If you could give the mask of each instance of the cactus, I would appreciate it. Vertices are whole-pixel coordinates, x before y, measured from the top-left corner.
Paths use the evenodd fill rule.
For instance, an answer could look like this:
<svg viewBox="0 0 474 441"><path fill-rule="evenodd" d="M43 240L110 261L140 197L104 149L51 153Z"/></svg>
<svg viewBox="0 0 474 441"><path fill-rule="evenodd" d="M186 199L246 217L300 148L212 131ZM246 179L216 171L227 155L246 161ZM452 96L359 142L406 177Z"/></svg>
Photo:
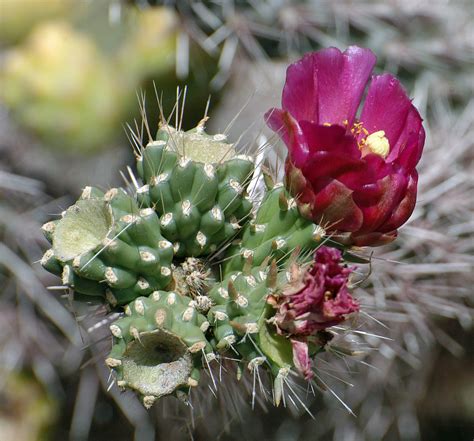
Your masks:
<svg viewBox="0 0 474 441"><path fill-rule="evenodd" d="M397 38L394 39L392 38L394 30L402 35L408 35L409 27L408 28L404 25L408 22L413 24L412 28L418 30L419 30L424 22L428 22L428 26L432 27L432 17L431 12L423 16L421 21L420 18L421 14L419 9L410 9L407 14L407 5L403 5L402 3L396 7L401 6L396 10L397 14L391 14L391 18L389 18L390 14L387 14L387 9L373 8L371 2L365 2L364 6L352 8L349 12L346 8L337 8L341 11L339 14L345 24L346 21L352 25L346 27L342 26L336 26L338 33L337 37L341 37L340 33L342 29L342 37L345 38L344 34L344 30L355 27L356 29L361 30L361 27L367 26L368 27L373 25L379 35L382 33L378 31L379 27L380 28L386 29L385 38L375 38L375 31L373 36L371 36L372 45L379 46L379 53L385 51L389 56L386 64L390 66L392 70L395 69L398 64L400 64L400 67L406 67L407 64L415 69L417 69L422 66L425 62L422 60L426 60L427 49L431 48L432 52L438 51L434 56L432 57L439 61L442 57L444 61L443 64L450 65L452 64L457 67L462 67L458 62L465 57L465 53L463 51L464 47L461 45L463 44L453 45L457 47L454 56L446 57L443 51L439 51L438 50L438 46L432 44L431 45L432 41L427 41L426 44L419 45L417 46L421 46L416 48L421 49L421 53L414 54L409 51L398 51L404 54L404 59L400 60L397 60L397 54L395 53L390 54L390 51L393 49L397 50L405 46L396 47L392 45L386 45L387 36L390 37L390 41L395 41L395 46L398 45ZM221 281L222 277L219 273L219 267L217 266L212 267L212 272L210 269L209 262L206 255L202 259L198 259L194 261L190 261L189 259L195 259L193 258L187 258L183 261L180 259L175 259L172 264L173 272L173 278L175 282L175 286L166 289L172 289L176 291L180 295L188 295L193 298L203 300L203 305L208 300L205 299L210 299L209 287L215 288L214 284L221 284L228 287L228 282L230 277L234 275L233 270L238 277L242 278L244 273L242 268L248 260L239 254L241 250L242 252L242 248L246 248L253 252L251 247L246 244L251 242L243 241L243 237L246 232L249 237L251 236L251 230L244 226L241 232L239 232L235 238L246 243L244 244L235 242L231 251L239 252L238 259L234 258L235 257L232 252L226 253L224 258L228 259L223 262L222 270L224 279L224 281ZM389 299L393 299L394 294L392 293L397 290L397 284L394 285L394 272L397 272L392 263L390 263L385 265L387 268L386 274L383 274L382 281L376 284L380 293L380 297L383 301L386 295ZM323 22L328 19L332 21L332 16L336 14L323 12L323 14L318 16L321 20L321 23L317 22L318 26L314 25L313 28L322 30L324 32L315 33L317 40L318 38L318 34L320 39L326 42L327 37L332 38L332 35L325 32L325 26ZM423 258L425 258L426 253L424 253L422 248L426 246L426 240L417 233L418 240L413 245L412 241L407 241L412 243L412 247L408 246L406 252L410 259L417 259L417 253L414 253L412 248L417 247L421 250L419 254L423 254ZM412 327L407 317L402 319L399 311L398 311L400 303L398 297L396 297L397 302L391 302L395 304L394 309L398 308L396 312L393 315L393 320L398 323L401 322L403 326L398 327L403 331L410 330L406 326ZM428 74L426 78L419 78L419 82L422 86L422 88L431 91L433 84L437 84L437 81L434 82L432 77L428 78ZM435 306L436 306L434 301L431 301L430 295L437 295L435 294L431 294L432 290L432 283L430 284L426 284L426 290L431 291L424 298L424 302L422 306L426 306L428 303L426 298L430 298L428 307L432 309L436 309ZM239 340L239 346L241 357L245 359L245 346L245 341L241 341L245 338L245 334L235 332L238 336ZM365 403L362 410L362 414L371 414L369 409L369 412L366 412L368 408L374 407L373 400L361 400L356 397L356 401ZM298 26L298 20L294 20L294 14L284 14L294 23L296 22L295 27L302 30L311 29L311 25L307 26ZM375 356L383 357L379 354L383 354L390 358L389 362L393 363L393 352L391 351L386 355L388 351L373 351L376 355L371 357L373 360ZM263 334L259 341L256 340L261 336L257 334L252 335L252 339L262 348L265 344ZM409 345L408 352L409 356L412 352L419 356L419 350L418 345L414 344L415 345ZM338 426L337 435L333 435L337 438L342 432L347 432L347 427L341 425L339 420L337 421ZM406 294L407 296L406 288L406 284L403 284L402 288L400 288L404 303L402 304L406 306ZM437 13L444 19L448 16L451 16L451 11L458 8L449 8L441 14ZM271 326L265 327L270 330L268 334L269 338L268 341L271 341L271 338L275 337L276 335L273 330L270 323L268 324ZM403 354L405 359L406 352L404 347L401 347L397 352L397 346L392 346L400 356ZM441 94L451 95L453 89L446 87L445 83L445 88L441 90ZM211 340L216 328L213 329L211 328L208 332L208 336L212 344L218 344ZM407 278L411 279L421 278L424 276L421 276L417 273L413 275L410 271ZM58 270L62 270L62 266L58 263L59 266L53 266L58 262L51 261L52 268ZM418 104L420 101L420 96L421 96L421 101L425 102L423 98L425 96L424 93L428 94L429 93L422 89L422 94L420 95L418 97ZM390 284L390 289L386 292L380 291L386 284ZM427 208L431 208L429 210L425 210L426 212L430 212L430 220L434 220L431 205ZM302 7L301 11L305 13L303 18L310 20L312 18L306 13L307 9L304 12ZM454 82L459 90L464 83L460 81ZM381 315L382 320L386 319L389 311L383 311L383 316ZM285 254L281 254L281 257L277 257L281 262L285 260ZM360 14L356 13L362 11L364 16L364 20L359 19ZM363 417L361 426L364 426L364 431L366 428L366 422ZM450 113L444 111L444 103L441 107L443 111L438 113L442 113L444 117L446 113ZM458 229L459 234L465 234L466 229ZM369 341L374 339L373 335L369 335L365 340ZM460 27L456 20L450 20L450 22L456 22L456 29L460 29ZM454 256L453 261L448 262L453 266L455 261L457 265L458 264ZM381 390L384 392L387 384L382 384L383 382L380 384L383 386ZM424 292L424 287L418 287L418 291L425 293ZM298 38L288 38L287 41L296 41ZM264 354L270 358L271 354L271 350ZM277 343L273 342L269 345L271 349L273 344L276 348ZM447 124L434 124L435 128ZM377 428L373 428L372 432L377 432L379 429L377 425ZM425 205L431 203L431 201L428 197ZM201 312L204 313L206 312L206 308L203 306ZM196 270L199 277L193 277L197 274L192 275ZM381 402L383 400L383 394L379 394ZM403 277L404 270L400 272L399 276ZM459 194L459 189L457 187L455 196ZM418 37L424 34L421 32L417 32ZM465 118L461 118L460 116L456 115L461 120L465 122ZM406 20L407 17L411 17L415 19L412 20ZM426 270L426 264L422 270L420 265L420 271ZM380 360L375 359L376 363L371 364L379 364ZM432 164L437 161L433 160L427 162ZM282 17L284 12L282 8L280 8ZM262 242L257 242L258 246L262 246ZM462 72L462 69L457 69L456 72ZM212 39L204 39L206 43ZM432 173L429 175L432 177L437 175ZM228 268L223 268L229 265L229 271L225 270ZM315 434L311 433L308 438L310 438ZM461 277L456 277L455 280L462 279ZM459 316L465 316L460 311ZM459 124L457 124L455 128L459 129ZM437 271L437 275L443 272L441 271ZM267 292L261 295L263 296L267 296ZM271 249L271 253L273 254L275 250ZM253 29L258 28L258 26L253 26ZM401 417L406 417L405 412ZM269 287L267 286L265 291L269 290ZM415 332L415 338L419 337ZM397 416L395 416L395 422L397 422ZM401 420L399 415L398 424ZM468 126L468 124L464 124L463 127ZM270 311L268 315L271 316L271 309ZM233 327L234 331L239 330ZM368 15L364 13L370 11ZM462 215L466 214L463 211L461 214ZM221 251L220 247L218 247L218 251ZM388 258L393 258L393 256L388 256ZM287 364L291 366L291 361ZM378 303L386 303L382 301L383 302L375 302ZM337 18L336 16L336 20L342 21ZM446 93L449 88L450 92ZM429 108L432 110L433 105ZM467 115L468 111L465 115L467 119ZM378 294L377 299L380 300ZM423 308L421 309L425 310L428 308ZM249 337L246 341L250 341ZM249 16L249 13L244 15ZM391 425L396 427L396 424ZM405 70L402 72L406 74ZM430 75L434 73L431 71ZM253 262L250 262L252 265L253 267ZM369 300L369 304L371 304L370 299ZM283 370L282 375L285 374ZM433 104L430 100L429 103ZM442 149L437 149L440 150L442 153ZM410 2L404 2L408 4ZM282 31L281 35L284 35ZM450 33L454 35L456 33ZM228 53L227 49L225 53ZM453 158L453 155L449 156ZM259 205L256 202L255 205ZM436 205L442 205L441 203ZM453 210L447 210L450 212ZM453 292L450 289L449 292ZM269 317L270 320L273 317ZM351 400L349 399L349 405ZM229 44L225 47L230 46ZM236 347L235 343L233 346ZM353 390L358 389L357 387ZM439 22L436 20L437 24ZM446 22L449 20L444 20ZM353 41L351 36L351 41ZM440 77L442 75L437 75ZM438 102L434 104L439 104ZM441 123L443 121L438 121ZM453 128L455 126L452 124ZM423 213L421 215L423 218ZM453 222L457 221L455 219ZM432 278L431 276L427 278ZM443 281L441 281L442 286ZM443 291L442 289L438 291ZM337 10L334 11L337 13ZM291 32L291 29L288 31ZM233 38L233 35L230 36ZM229 37L229 41L231 41ZM451 196L451 200L453 199ZM250 253L246 253L247 255ZM375 305L371 305L371 307ZM419 318L418 316L415 318ZM431 62L430 60L427 61ZM466 94L462 95L465 96ZM254 112L251 113L254 114ZM456 217L459 218L459 216ZM232 264L229 263L232 262ZM413 348L410 347L413 346ZM343 429L340 428L343 427Z"/></svg>
<svg viewBox="0 0 474 441"><path fill-rule="evenodd" d="M106 363L115 371L118 386L136 391L147 408L160 397L173 394L184 399L190 387L197 386L202 367L232 351L233 356L238 355L239 366L252 370L262 365L274 379L275 403L280 402L282 381L295 366L292 345L287 335L281 335L272 318L275 313L273 304L288 290L290 264L306 265L312 259L312 254L323 242L325 230L303 217L287 189L281 184L274 185L266 171L267 193L255 212L246 189L256 170L252 157L236 154L236 148L222 134L210 135L204 131L205 118L196 128L186 132L161 123L155 140L148 143L137 156L137 169L143 185L138 184L134 198L120 188L105 192L86 186L80 199L64 213L62 218L43 225L43 231L52 245L41 260L44 268L62 277L64 285L75 290L75 299L108 303L111 308L123 308L126 313L110 326L115 341Z"/></svg>
<svg viewBox="0 0 474 441"><path fill-rule="evenodd" d="M212 136L204 132L204 120L194 129L184 132L162 123L155 140L142 149L137 161L138 174L143 181L134 198L121 189L111 189L105 194L97 188L86 187L78 201L62 214L62 218L43 225L43 231L53 247L43 255L42 265L47 270L61 276L65 286L75 289L75 300L107 303L112 308L123 307L126 315L110 325L115 343L106 362L115 371L119 387L135 390L147 408L162 396L173 394L184 398L189 387L197 386L202 366L232 350L239 354L240 364L252 370L263 363L273 377L280 380L282 369L286 372L293 367L291 344L288 339L277 334L275 326L268 321L274 313L267 300L278 296L288 283L288 266L293 249L300 249L299 262L306 260L321 243L324 231L300 215L296 205L283 185L274 185L268 192L255 213L246 190L256 167L251 157L238 155L234 146L221 134ZM212 258L214 251L224 257L221 263Z"/></svg>
<svg viewBox="0 0 474 441"><path fill-rule="evenodd" d="M139 393L145 406L149 407L160 397L175 393L179 396L188 388L198 386L201 358L212 352L212 348L205 335L210 323L197 311L195 302L191 298L167 291L154 291L150 297L139 297L125 308L126 317L120 319L110 326L114 339L114 345L105 363L116 372L118 387L133 389Z"/></svg>
<svg viewBox="0 0 474 441"><path fill-rule="evenodd" d="M186 132L179 131L168 125L161 126L157 135L157 140L148 144L138 159L138 173L146 184L137 190L137 198L142 205L154 208L160 217L161 229L163 236L172 243L177 257L208 255L235 236L248 219L252 204L246 192L247 187L253 174L254 166L251 158L236 154L233 145L226 142L226 135L219 134L211 136L204 133L204 119L196 128Z"/></svg>
<svg viewBox="0 0 474 441"><path fill-rule="evenodd" d="M89 300L106 300L111 306L122 305L140 296L147 295L157 289L164 289L169 285L172 279L171 263L173 254L172 244L161 236L158 217L152 209L140 209L136 202L123 189L111 189L105 194L96 188L86 187L78 201L64 213L62 219L49 222L43 226L43 231L54 246L44 254L41 262L44 268L56 274L61 274L64 286L72 287L79 294L90 296Z"/></svg>
<svg viewBox="0 0 474 441"><path fill-rule="evenodd" d="M209 310L208 319L212 327L214 339L213 343L217 351L224 351L230 347L239 353L242 358L242 362L247 365L250 370L255 363L265 363L272 374L277 375L281 368L290 368L292 364L291 357L291 347L288 340L276 335L275 330L266 320L273 314L266 301L270 296L282 291L287 282L285 270L279 271L274 259L270 264L268 258L260 266L252 267L252 259L248 258L243 271L234 271L227 275L221 283L215 285L209 293L209 297L212 301L213 307Z"/></svg>
<svg viewBox="0 0 474 441"><path fill-rule="evenodd" d="M322 227L307 220L301 216L294 200L281 183L274 186L270 183L271 188L267 192L257 211L255 216L244 229L241 241L230 249L228 255L233 257L224 264L225 272L234 271L242 267L246 259L251 256L254 265L261 265L268 256L275 257L279 261L286 260L295 248L299 247L303 251L314 250L324 238L325 232Z"/></svg>
<svg viewBox="0 0 474 441"><path fill-rule="evenodd" d="M38 23L53 18L66 16L74 5L70 0L50 0L40 2L36 0L2 0L1 6L0 23L0 42L2 45L7 44L16 43L26 36Z"/></svg>

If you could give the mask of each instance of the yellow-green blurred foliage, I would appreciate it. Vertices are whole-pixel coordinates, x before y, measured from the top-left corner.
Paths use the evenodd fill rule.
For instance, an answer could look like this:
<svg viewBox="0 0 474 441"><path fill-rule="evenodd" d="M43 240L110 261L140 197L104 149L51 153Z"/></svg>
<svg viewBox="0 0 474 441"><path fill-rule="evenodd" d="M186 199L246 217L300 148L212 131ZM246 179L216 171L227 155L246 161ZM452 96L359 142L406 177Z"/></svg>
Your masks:
<svg viewBox="0 0 474 441"><path fill-rule="evenodd" d="M7 53L1 80L3 84L0 94L5 103L11 109L15 119L36 134L48 145L61 149L72 149L78 151L87 151L96 149L113 136L120 124L126 102L125 91L120 77L109 62L101 55L93 41L85 35L77 32L67 22L57 21L42 24L34 30L24 45Z"/></svg>
<svg viewBox="0 0 474 441"><path fill-rule="evenodd" d="M175 12L171 8L161 7L140 9L122 6L121 19L117 22L109 22L107 8L103 8L100 17L94 16L102 25L97 29L88 28L90 17L79 15L87 9L78 9L78 15L72 20L56 20L44 22L33 28L30 34L22 44L11 48L5 53L3 66L0 75L0 98L9 110L15 121L38 137L46 147L53 147L64 151L91 152L109 146L119 137L123 136L123 124L137 111L136 92L151 78L164 96L174 97L178 81L175 74L176 60L176 44L180 23ZM203 109L208 95L208 63L201 62L202 54L193 49L191 58L199 60L197 70L204 70L198 76L194 71L186 82L200 78L199 91ZM114 39L111 50L101 42Z"/></svg>
<svg viewBox="0 0 474 441"><path fill-rule="evenodd" d="M152 76L158 77L174 73L176 54L176 42L179 23L177 16L171 9L164 7L141 9L130 8L123 25L127 27L127 37L119 50L118 59L120 69L131 81L140 83L143 79Z"/></svg>
<svg viewBox="0 0 474 441"><path fill-rule="evenodd" d="M0 390L0 438L3 441L42 441L48 439L48 430L55 421L57 414L57 408L56 404L47 393L41 384L37 382L34 378L20 372L20 373L14 371L2 376L2 387Z"/></svg>
<svg viewBox="0 0 474 441"><path fill-rule="evenodd" d="M21 39L37 24L43 20L66 15L71 9L74 0L0 0L0 44L11 44Z"/></svg>

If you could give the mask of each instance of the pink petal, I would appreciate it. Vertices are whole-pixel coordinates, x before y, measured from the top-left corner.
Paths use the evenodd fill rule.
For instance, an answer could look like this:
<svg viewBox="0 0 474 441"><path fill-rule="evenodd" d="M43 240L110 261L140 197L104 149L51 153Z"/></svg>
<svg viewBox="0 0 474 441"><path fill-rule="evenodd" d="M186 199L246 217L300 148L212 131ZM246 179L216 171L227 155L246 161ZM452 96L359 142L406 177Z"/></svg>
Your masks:
<svg viewBox="0 0 474 441"><path fill-rule="evenodd" d="M315 62L319 92L319 123L342 123L346 118L351 126L360 103L365 87L376 62L376 56L368 49L363 49L356 46L351 46L343 53L334 47L315 53Z"/></svg>
<svg viewBox="0 0 474 441"><path fill-rule="evenodd" d="M314 67L314 53L310 53L305 55L302 59L290 65L287 70L285 83L282 95L282 108L286 110L297 120L304 120L318 122L318 90L316 76L316 71Z"/></svg>
<svg viewBox="0 0 474 441"><path fill-rule="evenodd" d="M323 187L327 185L330 180L337 179L341 175L349 173L359 173L364 167L364 161L360 160L361 153L357 146L356 139L350 134L348 134L345 128L339 125L323 126L310 123L306 121L301 121L300 125L307 143L309 151L308 159L305 163L302 170L304 175L311 183L313 191L317 192Z"/></svg>
<svg viewBox="0 0 474 441"><path fill-rule="evenodd" d="M318 192L329 182L334 179L338 179L340 175L351 173L355 173L363 171L364 164L360 161L352 160L348 157L341 155L337 155L322 151L313 154L307 163L303 172L308 180L310 182L314 192Z"/></svg>
<svg viewBox="0 0 474 441"><path fill-rule="evenodd" d="M307 55L288 69L286 81L282 99L282 107L287 110L298 120L305 120L313 122L341 124L346 119L352 124L365 87L376 61L375 55L369 50L351 46L343 53L336 48L329 48Z"/></svg>
<svg viewBox="0 0 474 441"><path fill-rule="evenodd" d="M417 187L418 175L416 171L413 171L413 174L409 177L409 181L407 187L406 192L404 197L390 217L383 225L380 231L384 233L394 231L402 225L408 220L412 213L414 209L416 201L417 191Z"/></svg>
<svg viewBox="0 0 474 441"><path fill-rule="evenodd" d="M312 205L313 209L312 215L315 222L324 226L330 230L356 231L362 226L363 216L361 211L354 202L352 195L353 192L337 180L333 180L323 189L316 194Z"/></svg>
<svg viewBox="0 0 474 441"><path fill-rule="evenodd" d="M302 374L306 380L310 380L314 375L312 371L312 365L308 350L308 343L304 342L294 339L290 339L293 350L293 361L294 365L298 371Z"/></svg>
<svg viewBox="0 0 474 441"><path fill-rule="evenodd" d="M413 105L408 114L405 126L393 150L387 158L387 161L395 161L399 164L404 166L408 170L414 169L419 161L423 150L425 139L425 132L422 123L422 119L415 107Z"/></svg>
<svg viewBox="0 0 474 441"><path fill-rule="evenodd" d="M301 168L304 164L308 155L308 147L303 134L298 124L289 113L280 109L272 108L265 115L266 124L279 135L286 145L289 151L290 156L295 166Z"/></svg>
<svg viewBox="0 0 474 441"><path fill-rule="evenodd" d="M407 177L402 173L394 173L373 184L354 193L354 200L357 205L363 212L363 225L359 230L360 234L379 230L390 217L404 196L407 187L408 181Z"/></svg>
<svg viewBox="0 0 474 441"><path fill-rule="evenodd" d="M355 191L367 185L372 184L386 176L392 169L384 160L381 156L374 154L369 154L364 157L361 166L348 171L338 177L338 180L351 189Z"/></svg>
<svg viewBox="0 0 474 441"><path fill-rule="evenodd" d="M369 154L364 157L364 166L363 170L357 169L340 176L338 179L351 189L357 192L357 205L368 206L376 204L380 198L382 189L377 183L388 175L400 171L400 167L392 164L387 164L381 156L374 154Z"/></svg>
<svg viewBox="0 0 474 441"><path fill-rule="evenodd" d="M385 131L385 135L388 139L390 144L391 150L395 147L405 127L412 104L405 91L398 80L393 76L389 74L374 76L369 87L368 93L365 101L360 119L364 127L370 134L380 130Z"/></svg>
<svg viewBox="0 0 474 441"><path fill-rule="evenodd" d="M352 134L348 134L346 128L340 125L335 125L327 126L314 124L307 121L300 121L299 124L304 135L310 154L319 151L325 151L346 156L353 159L360 159L361 155L360 151L357 145L357 141Z"/></svg>

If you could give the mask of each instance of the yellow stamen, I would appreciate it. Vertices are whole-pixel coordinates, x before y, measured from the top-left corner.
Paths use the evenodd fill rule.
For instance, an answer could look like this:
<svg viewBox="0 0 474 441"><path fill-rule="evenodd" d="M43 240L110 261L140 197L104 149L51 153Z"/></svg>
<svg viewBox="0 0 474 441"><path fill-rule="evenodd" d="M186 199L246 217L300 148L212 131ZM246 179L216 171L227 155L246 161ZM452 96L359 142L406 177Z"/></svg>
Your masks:
<svg viewBox="0 0 474 441"><path fill-rule="evenodd" d="M390 149L390 145L388 139L387 139L383 130L380 130L369 135L366 139L364 144L364 148L367 148L370 152L381 156L385 159L389 153Z"/></svg>
<svg viewBox="0 0 474 441"><path fill-rule="evenodd" d="M332 124L328 122L326 122L322 124L324 125L322 126L325 126L330 127Z"/></svg>

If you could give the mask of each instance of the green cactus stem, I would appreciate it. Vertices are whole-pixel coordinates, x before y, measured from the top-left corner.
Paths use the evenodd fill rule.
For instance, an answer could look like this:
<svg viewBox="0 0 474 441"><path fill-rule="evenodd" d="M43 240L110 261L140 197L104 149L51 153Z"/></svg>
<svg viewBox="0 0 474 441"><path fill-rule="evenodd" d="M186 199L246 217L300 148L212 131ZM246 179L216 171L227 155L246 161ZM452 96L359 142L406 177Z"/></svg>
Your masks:
<svg viewBox="0 0 474 441"><path fill-rule="evenodd" d="M252 158L236 154L234 146L226 142L225 134L209 135L204 132L204 120L196 128L184 133L167 125L161 125L157 135L157 140L148 144L138 159L138 172L145 185L138 189L137 198L141 205L154 208L160 217L162 235L174 244L175 253L178 257L203 256L214 252L219 246L235 237L248 219L252 206L246 191L254 170Z"/></svg>
<svg viewBox="0 0 474 441"><path fill-rule="evenodd" d="M227 275L221 283L215 285L208 294L214 305L208 313L208 318L212 326L217 350L223 350L237 343L246 335L259 334L259 321L265 307L267 295L272 291L268 285L272 276L267 281L268 273L271 267L265 266L233 272Z"/></svg>
<svg viewBox="0 0 474 441"><path fill-rule="evenodd" d="M207 314L214 336L214 345L217 351L225 351L230 346L242 356L242 361L248 364L249 370L258 359L260 364L264 363L271 373L276 377L282 368L289 369L293 366L291 344L287 339L277 334L275 328L271 323L271 317L274 313L273 309L267 302L268 297L277 295L288 282L288 271L284 268L279 270L274 258L270 264L268 258L258 267L251 267L252 261L249 257L242 271L236 271L227 275L221 283L215 285L208 294L214 305Z"/></svg>
<svg viewBox="0 0 474 441"><path fill-rule="evenodd" d="M304 265L312 259L313 252L326 239L324 229L303 217L294 200L282 184L272 185L266 175L267 191L256 212L246 192L256 166L250 157L237 155L234 146L221 134L212 136L205 133L203 120L195 129L185 132L161 124L156 139L143 149L137 161L138 174L144 183L132 197L119 188L105 192L88 186L78 201L64 213L61 219L43 225L43 231L53 247L43 255L42 264L47 270L61 276L65 285L74 289L77 299L107 302L112 306L123 306L125 314L110 326L114 345L105 363L114 371L119 387L136 391L146 408L165 395L185 396L191 388L197 386L203 365L232 351L232 358L238 357L239 370L265 368L274 380L275 403L278 404L286 377L294 366L292 344L288 338L278 333L273 318L275 310L268 302L279 297L291 279L290 264ZM325 346L313 344L311 355ZM214 260L218 252L222 262Z"/></svg>
<svg viewBox="0 0 474 441"><path fill-rule="evenodd" d="M135 201L123 189L111 189L105 194L96 188L86 187L80 199L64 213L62 219L44 224L43 230L53 246L44 255L41 262L44 268L62 277L64 285L74 288L76 293L97 298L101 298L113 306L125 304L139 296L149 294L155 290L167 287L172 280L171 262L173 257L172 244L161 236L159 220L155 212L150 209L140 209Z"/></svg>
<svg viewBox="0 0 474 441"><path fill-rule="evenodd" d="M229 248L224 269L225 274L238 270L244 266L245 260L251 257L254 265L261 265L268 256L276 258L279 263L285 261L296 248L311 255L311 251L315 250L322 242L325 236L325 232L323 228L302 217L294 200L280 183L267 192L254 217L245 227L241 235L242 239L238 244Z"/></svg>

